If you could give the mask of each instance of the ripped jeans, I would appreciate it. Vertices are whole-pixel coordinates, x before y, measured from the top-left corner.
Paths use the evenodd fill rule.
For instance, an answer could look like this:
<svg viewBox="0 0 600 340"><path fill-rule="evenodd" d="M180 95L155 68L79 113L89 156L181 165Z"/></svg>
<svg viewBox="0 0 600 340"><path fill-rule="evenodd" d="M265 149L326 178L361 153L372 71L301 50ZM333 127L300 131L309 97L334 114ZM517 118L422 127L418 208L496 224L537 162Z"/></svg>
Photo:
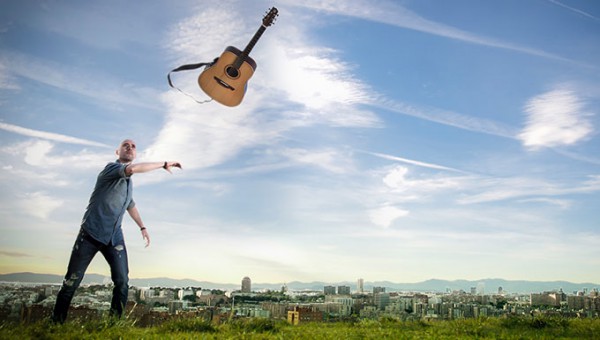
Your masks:
<svg viewBox="0 0 600 340"><path fill-rule="evenodd" d="M128 265L127 252L124 243L115 245L110 244L106 245L99 242L94 239L81 229L73 247L67 271L60 290L58 294L52 316L53 322L63 323L65 322L71 301L84 276L86 270L97 252L101 252L108 263L110 267L112 280L114 284L110 314L121 317L125 306L127 302L128 292Z"/></svg>

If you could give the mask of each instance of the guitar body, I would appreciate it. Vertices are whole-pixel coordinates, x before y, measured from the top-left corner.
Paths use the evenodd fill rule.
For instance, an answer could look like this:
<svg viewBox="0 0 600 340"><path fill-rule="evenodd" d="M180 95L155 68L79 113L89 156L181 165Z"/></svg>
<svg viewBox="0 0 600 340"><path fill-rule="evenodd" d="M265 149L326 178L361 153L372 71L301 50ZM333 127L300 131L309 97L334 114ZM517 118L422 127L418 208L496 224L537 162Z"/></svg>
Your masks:
<svg viewBox="0 0 600 340"><path fill-rule="evenodd" d="M262 20L262 24L244 50L243 52L232 46L228 46L218 59L201 73L198 78L198 83L201 89L210 97L214 100L224 105L232 107L240 104L245 94L248 80L251 78L256 69L256 62L248 55L260 37L268 26L272 25L278 14L277 8L272 7Z"/></svg>
<svg viewBox="0 0 600 340"><path fill-rule="evenodd" d="M248 56L242 56L242 51L232 46L228 46L218 59L216 63L203 71L199 76L198 81L200 88L209 96L216 101L224 105L232 107L240 104L245 94L248 80L252 77L257 66L256 62ZM239 68L234 67L236 60L241 57L244 59Z"/></svg>

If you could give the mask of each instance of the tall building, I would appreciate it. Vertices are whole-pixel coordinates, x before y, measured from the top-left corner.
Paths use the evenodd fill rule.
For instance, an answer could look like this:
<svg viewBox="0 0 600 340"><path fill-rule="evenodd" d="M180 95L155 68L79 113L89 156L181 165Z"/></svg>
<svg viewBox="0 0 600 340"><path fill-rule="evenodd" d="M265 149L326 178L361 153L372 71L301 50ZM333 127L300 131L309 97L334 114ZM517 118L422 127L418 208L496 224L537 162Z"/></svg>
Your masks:
<svg viewBox="0 0 600 340"><path fill-rule="evenodd" d="M484 282L480 282L477 284L476 293L479 295L484 295L485 289L485 284Z"/></svg>
<svg viewBox="0 0 600 340"><path fill-rule="evenodd" d="M363 278L359 278L357 282L357 292L361 294L364 292L364 282Z"/></svg>
<svg viewBox="0 0 600 340"><path fill-rule="evenodd" d="M251 279L247 276L243 278L241 284L241 292L244 293L250 293L251 291Z"/></svg>

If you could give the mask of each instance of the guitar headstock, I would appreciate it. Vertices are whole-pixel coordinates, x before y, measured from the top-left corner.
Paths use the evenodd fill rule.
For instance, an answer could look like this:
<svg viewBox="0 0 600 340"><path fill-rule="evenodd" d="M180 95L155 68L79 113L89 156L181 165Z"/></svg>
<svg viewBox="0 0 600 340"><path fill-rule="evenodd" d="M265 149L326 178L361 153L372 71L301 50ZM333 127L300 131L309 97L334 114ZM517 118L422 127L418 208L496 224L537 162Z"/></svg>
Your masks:
<svg viewBox="0 0 600 340"><path fill-rule="evenodd" d="M272 7L269 11L265 16L262 21L262 25L266 27L268 27L272 25L276 19L276 18L278 15L278 11L276 7Z"/></svg>

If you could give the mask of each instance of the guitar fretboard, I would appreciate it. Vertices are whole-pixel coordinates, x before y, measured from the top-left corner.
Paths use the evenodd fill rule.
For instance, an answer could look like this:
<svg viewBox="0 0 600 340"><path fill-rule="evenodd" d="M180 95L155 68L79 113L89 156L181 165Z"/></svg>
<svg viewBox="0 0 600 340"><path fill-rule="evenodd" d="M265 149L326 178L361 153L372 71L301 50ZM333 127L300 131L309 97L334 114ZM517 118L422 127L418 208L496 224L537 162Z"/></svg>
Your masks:
<svg viewBox="0 0 600 340"><path fill-rule="evenodd" d="M264 32L265 32L266 28L263 24L261 26L254 35L250 42L247 45L243 51L236 59L236 60L233 65L236 69L239 69L244 61L256 44Z"/></svg>

